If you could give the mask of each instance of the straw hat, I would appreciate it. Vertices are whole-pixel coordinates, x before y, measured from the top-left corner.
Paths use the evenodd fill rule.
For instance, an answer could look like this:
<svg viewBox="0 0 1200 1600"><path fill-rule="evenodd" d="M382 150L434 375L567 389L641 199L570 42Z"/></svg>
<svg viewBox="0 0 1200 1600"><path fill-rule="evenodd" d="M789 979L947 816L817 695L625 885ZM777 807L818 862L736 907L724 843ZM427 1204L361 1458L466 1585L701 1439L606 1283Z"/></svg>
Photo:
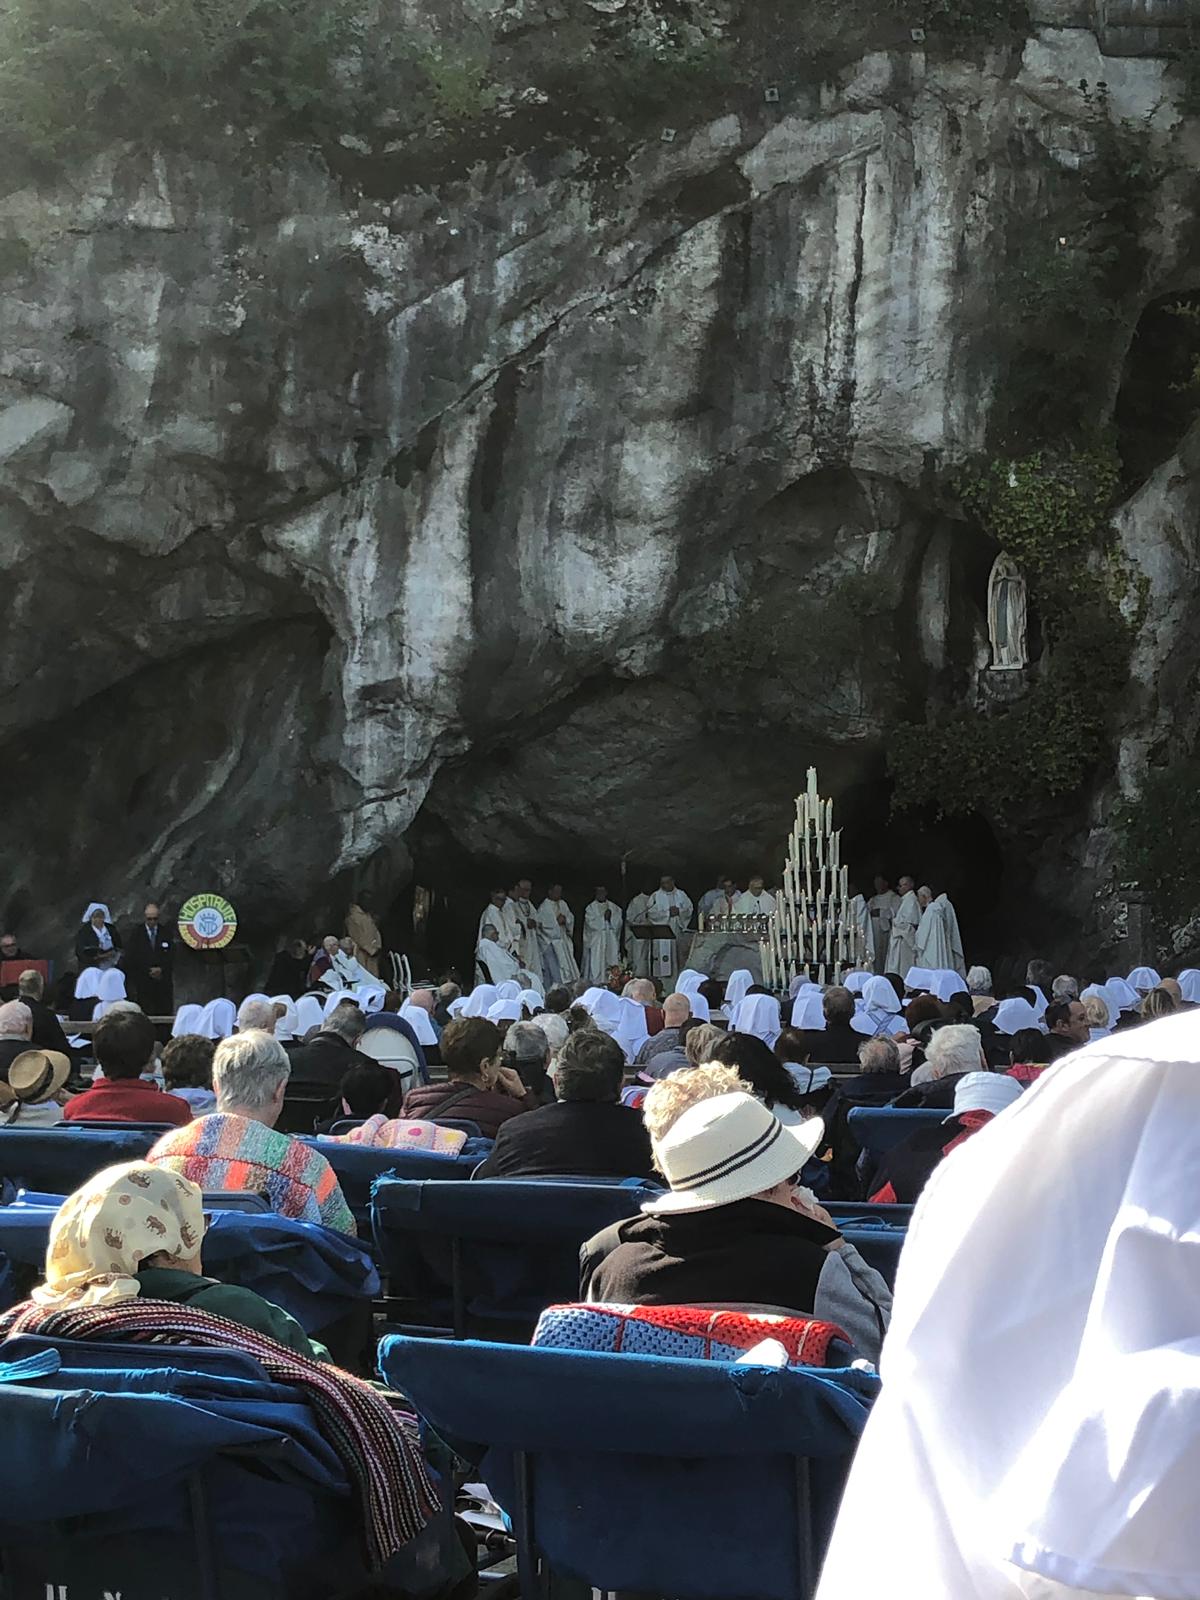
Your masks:
<svg viewBox="0 0 1200 1600"><path fill-rule="evenodd" d="M29 1104L42 1103L51 1099L63 1088L70 1074L71 1066L68 1057L59 1052L36 1049L21 1052L11 1063L8 1075L8 1084L18 1102Z"/></svg>
<svg viewBox="0 0 1200 1600"><path fill-rule="evenodd" d="M749 1198L796 1176L823 1140L823 1119L814 1117L798 1125L784 1126L765 1105L749 1094L737 1092L708 1098L689 1107L654 1146L655 1159L670 1186L670 1193L643 1206L648 1214L674 1214L703 1211Z"/></svg>

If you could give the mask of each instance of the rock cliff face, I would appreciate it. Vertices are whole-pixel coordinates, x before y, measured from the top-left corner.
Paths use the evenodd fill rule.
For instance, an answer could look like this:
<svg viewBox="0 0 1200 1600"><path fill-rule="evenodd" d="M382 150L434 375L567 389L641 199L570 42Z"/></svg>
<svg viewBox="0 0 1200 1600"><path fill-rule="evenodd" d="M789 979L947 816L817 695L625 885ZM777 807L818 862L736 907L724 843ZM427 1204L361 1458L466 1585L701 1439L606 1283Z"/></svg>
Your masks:
<svg viewBox="0 0 1200 1600"><path fill-rule="evenodd" d="M986 447L1003 377L996 342L1001 274L1031 240L1053 233L1054 176L1094 159L1097 83L1108 85L1101 115L1136 126L1158 155L1142 276L1105 330L1098 418L1112 411L1137 318L1148 303L1200 285L1192 177L1198 134L1182 123L1152 6L1100 28L1056 5L1018 46L968 61L898 43L776 103L692 108L675 136L632 147L614 177L571 149L482 150L469 175L372 194L315 160L196 162L114 148L64 178L0 198L0 238L23 243L5 268L0 359L0 757L8 825L0 911L34 940L54 940L94 895L129 910L143 893L223 886L257 935L361 889L385 912L418 859L423 881L480 891L498 861L586 884L628 852L638 868L672 861L682 876L777 855L801 771L812 760L845 806L851 856L868 872L903 849L935 856L968 899L981 859L997 887L1006 841L920 822L886 836L885 752L893 719L968 692L986 659L986 576L995 550L957 518L942 486L947 468ZM1119 511L1124 552L1151 580L1121 749L1127 785L1155 740L1176 736L1195 665L1197 448L1192 435ZM1071 849L1104 820L1104 788L1078 798ZM1073 899L1080 909L1107 860L1100 832Z"/></svg>

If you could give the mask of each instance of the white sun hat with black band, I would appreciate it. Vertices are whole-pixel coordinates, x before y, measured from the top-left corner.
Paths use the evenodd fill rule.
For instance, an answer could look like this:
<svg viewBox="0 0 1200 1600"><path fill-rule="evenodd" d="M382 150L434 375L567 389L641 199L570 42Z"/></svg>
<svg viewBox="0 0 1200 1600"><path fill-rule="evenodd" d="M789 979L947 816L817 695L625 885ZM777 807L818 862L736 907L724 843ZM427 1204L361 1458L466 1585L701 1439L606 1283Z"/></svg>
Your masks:
<svg viewBox="0 0 1200 1600"><path fill-rule="evenodd" d="M703 1211L750 1198L796 1176L822 1142L825 1123L818 1117L787 1127L764 1105L748 1093L735 1092L700 1101L685 1110L653 1147L657 1164L670 1185L669 1193L641 1207L648 1214L672 1214Z"/></svg>

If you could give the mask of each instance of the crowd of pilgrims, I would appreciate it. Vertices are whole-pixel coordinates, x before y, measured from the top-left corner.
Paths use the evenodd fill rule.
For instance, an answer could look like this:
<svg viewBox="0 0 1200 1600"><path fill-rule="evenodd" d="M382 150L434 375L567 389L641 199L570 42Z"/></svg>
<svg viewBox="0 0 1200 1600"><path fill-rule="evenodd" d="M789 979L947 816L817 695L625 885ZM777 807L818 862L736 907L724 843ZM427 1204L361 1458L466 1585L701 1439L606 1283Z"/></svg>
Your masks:
<svg viewBox="0 0 1200 1600"><path fill-rule="evenodd" d="M531 974L464 990L451 980L391 991L335 936L295 954L295 992L180 1008L167 1041L125 986L126 975L159 986L140 998L161 1006L168 947L152 905L144 918L145 959L130 972L108 959L120 948L106 914L83 923L96 937L69 1010L46 1004L40 973L23 972L16 997L0 1005L0 1141L5 1127L140 1121L165 1125L145 1160L99 1172L61 1206L51 1229L44 1276L0 1324L0 1332L152 1338L160 1324L182 1341L235 1343L265 1362L286 1360L375 1470L357 1479L375 1570L432 1521L435 1499L417 1425L403 1398L372 1384L370 1343L331 1352L268 1300L205 1273L202 1194L242 1187L264 1195L278 1214L351 1235L357 1227L322 1145L329 1140L458 1156L478 1130L476 1178L641 1178L661 1186L656 1200L583 1244L578 1299L586 1305L761 1307L835 1327L859 1360L878 1364L893 1313L890 1287L842 1235L828 1202L913 1203L946 1161L1037 1088L1054 1063L1092 1044L1118 1050L1127 1032L1200 1006L1200 969L1166 978L1147 966L1089 983L1036 962L999 996L989 970L911 967L902 975L859 970L826 987L799 978L783 996L770 993L744 968L719 981L689 968L665 982L644 977L534 984ZM921 1107L945 1113L876 1158L857 1149L848 1116L855 1106ZM447 1595L469 1575L468 1541L453 1540L441 1551ZM407 1068L379 1058L383 1038L401 1040ZM94 1035L68 1037L81 1009L95 1022ZM856 1580L829 1585L824 1593L851 1596Z"/></svg>

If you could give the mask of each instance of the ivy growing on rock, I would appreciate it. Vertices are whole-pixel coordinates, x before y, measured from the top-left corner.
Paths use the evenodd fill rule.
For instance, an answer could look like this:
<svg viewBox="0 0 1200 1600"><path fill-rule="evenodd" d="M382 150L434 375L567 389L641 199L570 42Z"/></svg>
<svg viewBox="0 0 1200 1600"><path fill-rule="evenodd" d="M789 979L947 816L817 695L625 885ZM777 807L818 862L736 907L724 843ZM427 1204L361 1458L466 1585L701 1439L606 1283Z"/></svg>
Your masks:
<svg viewBox="0 0 1200 1600"><path fill-rule="evenodd" d="M1200 901L1200 760L1194 756L1165 767L1152 767L1145 775L1137 801L1121 803L1113 815L1124 877L1136 882L1150 894L1154 909L1164 928L1192 918Z"/></svg>
<svg viewBox="0 0 1200 1600"><path fill-rule="evenodd" d="M1133 631L1120 612L1122 574L1108 559L1114 538L1108 514L1119 480L1119 465L1110 447L1034 453L1013 461L992 460L961 472L955 487L980 529L1010 554L1025 574L1042 630L1046 657L1033 684L1015 704L984 716L976 706L960 706L931 725L910 724L900 729L890 749L896 807L931 805L940 813L982 812L997 823L1017 829L1045 811L1047 805L1075 792L1092 775L1105 753L1118 699L1127 680Z"/></svg>

